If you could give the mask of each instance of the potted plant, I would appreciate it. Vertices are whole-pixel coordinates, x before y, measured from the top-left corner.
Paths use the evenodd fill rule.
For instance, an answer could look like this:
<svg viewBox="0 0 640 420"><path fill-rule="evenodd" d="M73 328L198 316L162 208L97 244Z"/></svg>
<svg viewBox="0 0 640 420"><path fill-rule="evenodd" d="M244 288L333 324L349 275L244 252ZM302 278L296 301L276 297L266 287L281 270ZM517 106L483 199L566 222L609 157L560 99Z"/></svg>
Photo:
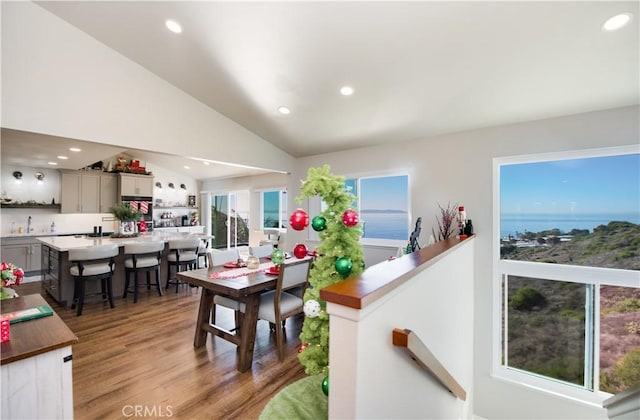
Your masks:
<svg viewBox="0 0 640 420"><path fill-rule="evenodd" d="M134 235L137 230L137 226L136 222L140 219L142 213L140 210L132 208L129 203L120 203L109 208L109 212L113 214L116 219L120 222L120 226L119 233L122 235Z"/></svg>

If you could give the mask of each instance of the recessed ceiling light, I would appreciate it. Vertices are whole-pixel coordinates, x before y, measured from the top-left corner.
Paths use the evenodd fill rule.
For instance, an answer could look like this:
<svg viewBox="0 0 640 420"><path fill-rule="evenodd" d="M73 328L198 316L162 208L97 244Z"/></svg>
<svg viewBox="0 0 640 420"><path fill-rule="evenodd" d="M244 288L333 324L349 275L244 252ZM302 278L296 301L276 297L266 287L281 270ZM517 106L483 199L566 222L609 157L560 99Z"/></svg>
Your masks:
<svg viewBox="0 0 640 420"><path fill-rule="evenodd" d="M186 165L183 167L186 169L190 169L190 167Z"/></svg>
<svg viewBox="0 0 640 420"><path fill-rule="evenodd" d="M345 96L349 96L353 94L354 93L354 89L352 87L348 86L345 86L340 89L340 93Z"/></svg>
<svg viewBox="0 0 640 420"><path fill-rule="evenodd" d="M282 114L287 115L291 112L289 108L282 106L278 108L278 111Z"/></svg>
<svg viewBox="0 0 640 420"><path fill-rule="evenodd" d="M59 155L61 156L57 156L57 158L63 160L67 160L68 158L67 156Z"/></svg>
<svg viewBox="0 0 640 420"><path fill-rule="evenodd" d="M166 27L171 31L175 33L180 33L182 32L182 28L180 24L177 22L173 20L166 20L165 23Z"/></svg>
<svg viewBox="0 0 640 420"><path fill-rule="evenodd" d="M51 161L47 163L50 165L51 165L55 166L59 164L57 162L53 162Z"/></svg>
<svg viewBox="0 0 640 420"><path fill-rule="evenodd" d="M73 147L68 149L71 151L74 152L79 152L82 150L79 148Z"/></svg>
<svg viewBox="0 0 640 420"><path fill-rule="evenodd" d="M211 164L207 161L203 161L203 164L208 166Z"/></svg>
<svg viewBox="0 0 640 420"><path fill-rule="evenodd" d="M620 29L629 23L631 19L631 13L623 13L614 16L608 19L602 26L602 30L606 32L610 32L615 31Z"/></svg>

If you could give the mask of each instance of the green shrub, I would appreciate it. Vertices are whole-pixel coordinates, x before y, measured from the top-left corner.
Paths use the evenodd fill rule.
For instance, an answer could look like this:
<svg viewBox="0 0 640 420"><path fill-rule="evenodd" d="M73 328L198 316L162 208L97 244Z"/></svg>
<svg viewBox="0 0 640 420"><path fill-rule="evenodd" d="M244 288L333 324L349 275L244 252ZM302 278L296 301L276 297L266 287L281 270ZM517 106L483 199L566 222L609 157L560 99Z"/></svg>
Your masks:
<svg viewBox="0 0 640 420"><path fill-rule="evenodd" d="M543 307L546 303L546 298L538 291L534 288L530 286L525 286L518 290L511 298L509 302L509 307L516 310L531 310L535 307Z"/></svg>
<svg viewBox="0 0 640 420"><path fill-rule="evenodd" d="M632 298L627 298L611 307L603 309L602 313L606 315L612 312L625 313L631 313L640 311L640 299Z"/></svg>
<svg viewBox="0 0 640 420"><path fill-rule="evenodd" d="M615 368L615 373L625 388L631 387L633 385L640 382L640 346L630 351Z"/></svg>

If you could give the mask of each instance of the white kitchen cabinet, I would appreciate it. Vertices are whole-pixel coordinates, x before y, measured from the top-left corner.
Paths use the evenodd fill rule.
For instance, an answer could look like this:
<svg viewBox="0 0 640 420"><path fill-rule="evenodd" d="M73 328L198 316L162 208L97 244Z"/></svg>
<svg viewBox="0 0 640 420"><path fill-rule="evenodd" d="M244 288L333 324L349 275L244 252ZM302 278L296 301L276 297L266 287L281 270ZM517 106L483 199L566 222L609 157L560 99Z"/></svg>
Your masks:
<svg viewBox="0 0 640 420"><path fill-rule="evenodd" d="M120 173L119 184L119 197L126 196L151 197L153 196L153 176L144 175Z"/></svg>

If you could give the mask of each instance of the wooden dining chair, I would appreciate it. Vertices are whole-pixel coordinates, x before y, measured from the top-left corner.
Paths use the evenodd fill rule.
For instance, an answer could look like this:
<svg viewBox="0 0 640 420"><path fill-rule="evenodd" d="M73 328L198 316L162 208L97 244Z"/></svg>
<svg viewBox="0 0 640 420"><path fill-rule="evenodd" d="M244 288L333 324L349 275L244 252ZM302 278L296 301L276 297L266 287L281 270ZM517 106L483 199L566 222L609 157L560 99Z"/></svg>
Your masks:
<svg viewBox="0 0 640 420"><path fill-rule="evenodd" d="M303 298L294 294L290 293L291 290L301 288L307 288L309 273L313 259L309 258L281 265L280 273L277 280L275 290L269 291L261 294L259 307L258 318L267 321L274 326L279 359L281 362L284 358L284 345L283 341L284 327L283 323L287 318L303 313Z"/></svg>
<svg viewBox="0 0 640 420"><path fill-rule="evenodd" d="M271 256L272 253L274 248L273 244L265 244L267 245L254 246L250 246L249 249L249 253L254 256L258 258L263 258Z"/></svg>
<svg viewBox="0 0 640 420"><path fill-rule="evenodd" d="M235 312L235 318L236 328L241 322L242 315L240 311L241 309L241 302L229 297L217 295L214 295L213 304L211 311L211 321L214 325L216 321L216 306L219 305L231 309ZM211 249L208 255L209 263L209 267L218 267L230 262L236 262L239 258L239 253L237 248L226 250Z"/></svg>

